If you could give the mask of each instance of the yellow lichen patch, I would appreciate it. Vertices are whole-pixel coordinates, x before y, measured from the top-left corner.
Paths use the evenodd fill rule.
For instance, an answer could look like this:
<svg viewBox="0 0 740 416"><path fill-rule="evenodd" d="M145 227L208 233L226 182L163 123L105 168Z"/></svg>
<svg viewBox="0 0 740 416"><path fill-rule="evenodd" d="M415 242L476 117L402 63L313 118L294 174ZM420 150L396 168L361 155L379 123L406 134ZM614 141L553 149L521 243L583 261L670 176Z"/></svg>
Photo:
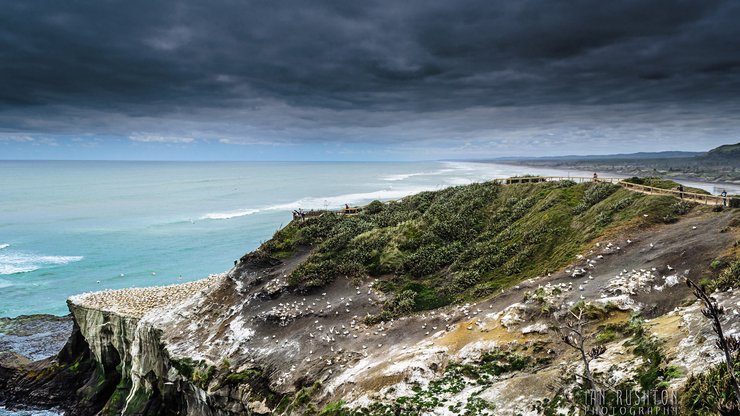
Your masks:
<svg viewBox="0 0 740 416"><path fill-rule="evenodd" d="M498 323L488 322L482 327L478 327L475 323L476 320L471 320L466 322L462 322L453 330L447 333L435 341L436 345L447 347L449 354L455 354L466 346L475 342L486 341L493 341L499 345L505 345L512 342L523 343L530 340L540 339L541 337L535 334L523 335L521 331L515 330L510 331Z"/></svg>
<svg viewBox="0 0 740 416"><path fill-rule="evenodd" d="M367 378L362 380L359 384L360 389L364 391L371 391L376 392L381 390L386 387L396 385L404 380L404 374L394 374L392 375L385 375L371 376Z"/></svg>
<svg viewBox="0 0 740 416"><path fill-rule="evenodd" d="M603 322L603 324L607 324L618 323L623 322L629 319L632 313L628 311L624 311L618 310L620 311L615 311L611 312L607 318Z"/></svg>
<svg viewBox="0 0 740 416"><path fill-rule="evenodd" d="M623 311L614 311L609 313L609 315L604 319L600 321L596 322L596 326L601 327L609 325L620 324L626 322L630 317L630 313Z"/></svg>
<svg viewBox="0 0 740 416"><path fill-rule="evenodd" d="M680 341L686 337L687 331L682 325L683 320L680 315L675 313L670 315L664 315L651 320L646 323L647 328L654 334L665 341L666 341L666 351L669 352L675 350L671 347L678 345Z"/></svg>

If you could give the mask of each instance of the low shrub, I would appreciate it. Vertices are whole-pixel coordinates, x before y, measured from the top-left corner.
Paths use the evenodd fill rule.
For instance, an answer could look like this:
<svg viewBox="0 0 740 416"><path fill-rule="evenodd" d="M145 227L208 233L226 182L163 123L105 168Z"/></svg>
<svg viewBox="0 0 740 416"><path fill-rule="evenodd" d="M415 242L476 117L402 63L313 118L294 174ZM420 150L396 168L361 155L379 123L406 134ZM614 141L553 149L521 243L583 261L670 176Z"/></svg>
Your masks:
<svg viewBox="0 0 740 416"><path fill-rule="evenodd" d="M734 260L730 264L724 268L716 279L707 283L704 288L707 293L711 293L717 290L724 291L729 289L738 287L740 283L740 260Z"/></svg>

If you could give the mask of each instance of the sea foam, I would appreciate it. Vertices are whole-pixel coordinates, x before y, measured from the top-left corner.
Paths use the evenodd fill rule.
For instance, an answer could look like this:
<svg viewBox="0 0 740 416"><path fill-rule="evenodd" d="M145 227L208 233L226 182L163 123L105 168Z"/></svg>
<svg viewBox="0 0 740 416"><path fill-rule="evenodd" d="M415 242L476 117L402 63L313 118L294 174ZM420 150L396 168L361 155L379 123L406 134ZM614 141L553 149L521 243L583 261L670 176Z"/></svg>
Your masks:
<svg viewBox="0 0 740 416"><path fill-rule="evenodd" d="M8 275L29 272L51 266L62 265L82 260L84 256L53 256L37 255L28 253L8 251L0 254L0 275Z"/></svg>
<svg viewBox="0 0 740 416"><path fill-rule="evenodd" d="M9 245L11 244L6 243L0 243L0 249L4 249L11 246Z"/></svg>
<svg viewBox="0 0 740 416"><path fill-rule="evenodd" d="M201 220L213 220L228 219L250 215L254 214L261 211L260 209L245 209L243 210L237 210L228 212L218 213L209 213L200 217Z"/></svg>
<svg viewBox="0 0 740 416"><path fill-rule="evenodd" d="M354 204L376 200L388 200L399 199L417 193L437 189L433 186L420 186L416 187L392 188L368 192L343 194L335 196L317 197L308 197L300 199L290 203L275 205L267 208L271 210L290 210L299 208L306 209L322 209L326 207L329 209L337 209L342 207L346 204Z"/></svg>
<svg viewBox="0 0 740 416"><path fill-rule="evenodd" d="M338 209L347 204L353 205L374 200L391 200L400 198L421 192L437 189L437 187L430 186L408 187L394 189L392 188L369 192L344 194L335 196L315 197L306 197L288 203L278 204L261 208L254 208L206 214L199 218L202 220L219 220L235 218L253 214L265 211L288 211L295 210L300 208L305 210L318 209Z"/></svg>
<svg viewBox="0 0 740 416"><path fill-rule="evenodd" d="M409 178L421 176L430 176L441 175L459 170L468 170L461 168L446 168L432 171L408 173L387 175L381 177L382 180L387 181L402 181Z"/></svg>

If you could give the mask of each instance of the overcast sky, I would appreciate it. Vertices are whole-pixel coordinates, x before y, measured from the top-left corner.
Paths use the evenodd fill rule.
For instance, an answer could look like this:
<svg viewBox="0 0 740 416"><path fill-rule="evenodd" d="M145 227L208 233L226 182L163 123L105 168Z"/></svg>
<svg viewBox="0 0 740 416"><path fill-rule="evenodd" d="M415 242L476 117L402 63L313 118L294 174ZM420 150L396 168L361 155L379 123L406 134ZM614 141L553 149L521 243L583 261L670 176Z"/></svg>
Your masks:
<svg viewBox="0 0 740 416"><path fill-rule="evenodd" d="M520 0L256 1L0 1L0 159L90 159L399 160L606 153L667 150L703 150L740 140L740 1L664 1Z"/></svg>

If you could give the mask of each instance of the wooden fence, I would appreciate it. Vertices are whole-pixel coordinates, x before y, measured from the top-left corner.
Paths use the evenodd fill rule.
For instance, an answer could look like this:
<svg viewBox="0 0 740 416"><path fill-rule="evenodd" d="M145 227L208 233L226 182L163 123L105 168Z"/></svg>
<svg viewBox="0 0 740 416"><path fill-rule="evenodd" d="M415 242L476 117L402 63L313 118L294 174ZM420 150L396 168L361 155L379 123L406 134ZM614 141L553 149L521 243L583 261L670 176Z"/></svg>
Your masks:
<svg viewBox="0 0 740 416"><path fill-rule="evenodd" d="M719 196L682 191L675 189L666 189L628 182L623 180L618 183L621 186L631 190L643 193L657 195L668 195L685 200L701 203L708 205L730 205L730 198Z"/></svg>
<svg viewBox="0 0 740 416"><path fill-rule="evenodd" d="M595 179L592 177L550 176L522 176L520 177L513 177L497 179L493 179L492 181L497 183L507 185L512 184L535 183L553 181L562 181L569 180L577 183L592 182L605 182L617 184L622 180L619 178L603 177L599 177Z"/></svg>
<svg viewBox="0 0 740 416"><path fill-rule="evenodd" d="M513 184L535 183L551 181L559 181L570 180L578 183L591 182L603 182L616 184L630 190L642 193L654 195L669 195L681 199L708 205L730 205L730 198L726 197L669 189L660 188L628 182L621 178L605 177L596 177L598 178L579 176L523 176L498 179L493 179L494 182L506 185Z"/></svg>

